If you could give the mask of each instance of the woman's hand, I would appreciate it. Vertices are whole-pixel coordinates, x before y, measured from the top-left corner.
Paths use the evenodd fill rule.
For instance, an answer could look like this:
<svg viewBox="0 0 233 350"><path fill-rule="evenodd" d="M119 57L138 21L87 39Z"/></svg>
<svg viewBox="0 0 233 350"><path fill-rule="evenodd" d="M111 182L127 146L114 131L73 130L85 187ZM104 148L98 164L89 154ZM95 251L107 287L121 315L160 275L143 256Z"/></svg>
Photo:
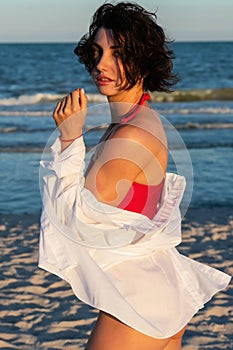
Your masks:
<svg viewBox="0 0 233 350"><path fill-rule="evenodd" d="M65 97L62 100L58 102L53 114L54 119L61 133L61 139L69 140L77 137L82 134L82 130L85 120L86 116L87 104L87 97L83 89L78 88Z"/></svg>

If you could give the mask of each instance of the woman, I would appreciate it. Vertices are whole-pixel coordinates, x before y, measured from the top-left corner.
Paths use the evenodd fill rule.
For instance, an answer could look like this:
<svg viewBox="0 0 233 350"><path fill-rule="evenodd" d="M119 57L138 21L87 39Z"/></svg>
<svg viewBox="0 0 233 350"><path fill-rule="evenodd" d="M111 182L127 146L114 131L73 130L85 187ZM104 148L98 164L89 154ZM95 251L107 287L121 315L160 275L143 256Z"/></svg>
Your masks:
<svg viewBox="0 0 233 350"><path fill-rule="evenodd" d="M180 219L178 208L184 188L183 178L166 174L168 154L165 134L159 116L149 108L147 91L169 91L177 79L172 73L172 53L166 45L166 37L155 16L136 4L122 2L115 5L108 3L100 7L93 17L89 32L79 43L75 52L90 73L100 93L107 97L111 113L111 124L104 134L86 171L85 178L81 175L83 167L84 149L82 138L82 129L86 118L87 98L83 89L75 90L57 104L53 115L61 134L53 147L54 158L52 162L41 164L51 172L45 178L44 210L41 222L40 266L68 280L78 298L101 310L85 350L142 350L181 350L182 337L187 323L195 312L219 290L224 289L229 282L229 276L179 255L174 247L180 242ZM73 236L76 229L83 241L78 245ZM106 231L109 235L106 240L108 249L99 249L106 243L98 237L106 236ZM116 233L110 237L110 231Z"/></svg>

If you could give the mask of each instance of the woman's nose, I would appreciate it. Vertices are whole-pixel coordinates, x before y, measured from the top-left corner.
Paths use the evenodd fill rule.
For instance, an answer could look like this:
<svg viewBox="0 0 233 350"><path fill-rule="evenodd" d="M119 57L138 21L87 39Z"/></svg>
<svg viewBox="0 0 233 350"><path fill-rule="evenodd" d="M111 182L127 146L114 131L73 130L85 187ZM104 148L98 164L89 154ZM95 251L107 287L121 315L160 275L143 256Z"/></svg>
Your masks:
<svg viewBox="0 0 233 350"><path fill-rule="evenodd" d="M97 62L96 67L99 71L103 71L107 70L107 68L109 65L109 59L108 55L103 53L98 59Z"/></svg>

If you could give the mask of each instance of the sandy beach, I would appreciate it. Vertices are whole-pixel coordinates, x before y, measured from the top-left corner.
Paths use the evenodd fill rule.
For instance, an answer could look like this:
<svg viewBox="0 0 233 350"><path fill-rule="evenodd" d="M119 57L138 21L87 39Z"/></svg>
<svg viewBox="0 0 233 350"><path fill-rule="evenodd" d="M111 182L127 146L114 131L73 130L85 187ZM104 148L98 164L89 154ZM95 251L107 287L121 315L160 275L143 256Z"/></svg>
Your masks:
<svg viewBox="0 0 233 350"><path fill-rule="evenodd" d="M0 215L0 231L1 237L0 246L1 250L0 263L1 274L0 285L0 349L45 350L59 349L74 350L83 349L98 312L85 305L74 296L68 284L57 277L37 268L39 229L39 217L25 214L20 216L8 215ZM195 209L190 209L183 222L183 243L177 248L183 254L217 268L231 275L233 274L232 257L233 246L232 242L233 222L233 211L229 208ZM232 283L226 290L217 294L189 323L184 339L183 350L220 349L233 349L233 332Z"/></svg>

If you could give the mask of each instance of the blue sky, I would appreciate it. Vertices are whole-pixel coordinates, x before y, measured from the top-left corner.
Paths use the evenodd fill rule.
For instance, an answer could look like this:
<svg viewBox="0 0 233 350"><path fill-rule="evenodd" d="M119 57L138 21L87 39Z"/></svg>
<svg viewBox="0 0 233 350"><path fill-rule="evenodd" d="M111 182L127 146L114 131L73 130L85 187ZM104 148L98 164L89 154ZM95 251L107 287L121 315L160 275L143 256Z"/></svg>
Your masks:
<svg viewBox="0 0 233 350"><path fill-rule="evenodd" d="M93 13L105 0L0 0L0 42L76 42L87 30L90 19ZM158 22L166 31L171 39L178 41L207 41L228 40L233 41L233 0L138 0L137 3L152 11L158 8Z"/></svg>

